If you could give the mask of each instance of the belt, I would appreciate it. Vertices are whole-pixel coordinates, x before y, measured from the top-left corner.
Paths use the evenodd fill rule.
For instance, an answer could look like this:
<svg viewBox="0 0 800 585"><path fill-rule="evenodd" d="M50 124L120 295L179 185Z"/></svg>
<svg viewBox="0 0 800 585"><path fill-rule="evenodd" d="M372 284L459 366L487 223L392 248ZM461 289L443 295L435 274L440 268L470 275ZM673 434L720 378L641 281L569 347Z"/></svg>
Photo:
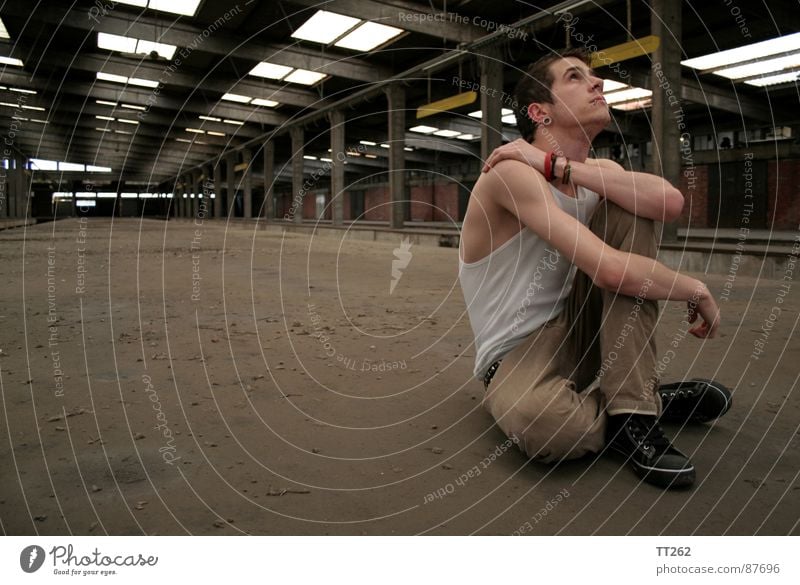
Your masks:
<svg viewBox="0 0 800 585"><path fill-rule="evenodd" d="M500 364L502 360L499 360L491 364L485 375L483 380L484 382L485 389L488 389L488 387Z"/></svg>

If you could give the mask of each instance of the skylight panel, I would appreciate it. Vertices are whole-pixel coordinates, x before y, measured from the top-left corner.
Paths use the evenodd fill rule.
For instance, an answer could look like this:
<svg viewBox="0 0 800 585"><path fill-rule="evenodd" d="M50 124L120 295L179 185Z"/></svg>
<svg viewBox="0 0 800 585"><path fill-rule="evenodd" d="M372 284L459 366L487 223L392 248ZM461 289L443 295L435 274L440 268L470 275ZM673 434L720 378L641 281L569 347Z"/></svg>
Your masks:
<svg viewBox="0 0 800 585"><path fill-rule="evenodd" d="M649 97L652 95L652 91L645 89L636 87L632 87L627 89L621 90L607 94L605 97L607 104L615 104L635 99Z"/></svg>
<svg viewBox="0 0 800 585"><path fill-rule="evenodd" d="M252 98L250 97L231 93L227 93L222 96L222 100L230 101L240 103L249 103Z"/></svg>
<svg viewBox="0 0 800 585"><path fill-rule="evenodd" d="M749 80L745 82L746 84L761 87L786 83L797 82L800 72L796 71L783 73L766 76L756 79Z"/></svg>
<svg viewBox="0 0 800 585"><path fill-rule="evenodd" d="M132 85L141 86L145 87L152 88L158 87L159 83L160 82L137 78L132 77L128 79L128 83Z"/></svg>
<svg viewBox="0 0 800 585"><path fill-rule="evenodd" d="M313 85L327 76L326 74L301 69L297 69L283 79L284 81L306 85Z"/></svg>
<svg viewBox="0 0 800 585"><path fill-rule="evenodd" d="M373 22L365 22L335 43L335 46L362 51L369 51L386 43L404 32L403 29Z"/></svg>
<svg viewBox="0 0 800 585"><path fill-rule="evenodd" d="M796 54L780 57L719 70L713 73L731 79L737 79L770 73L779 72L783 70L800 66L800 51Z"/></svg>
<svg viewBox="0 0 800 585"><path fill-rule="evenodd" d="M10 39L10 36L4 23L0 17L0 39Z"/></svg>
<svg viewBox="0 0 800 585"><path fill-rule="evenodd" d="M85 167L83 164L74 163L66 162L59 162L58 166L60 171L84 171ZM95 196L93 192L90 196L93 197Z"/></svg>
<svg viewBox="0 0 800 585"><path fill-rule="evenodd" d="M276 101L265 99L259 98L255 98L249 103L257 106L270 107L274 107L280 104Z"/></svg>
<svg viewBox="0 0 800 585"><path fill-rule="evenodd" d="M150 0L147 7L151 9L176 14L190 16L194 16L196 12L201 0Z"/></svg>
<svg viewBox="0 0 800 585"><path fill-rule="evenodd" d="M137 39L100 32L98 34L97 44L98 48L114 51L132 53L136 53Z"/></svg>
<svg viewBox="0 0 800 585"><path fill-rule="evenodd" d="M606 93L627 87L629 87L625 84L614 80L605 79L603 82L603 92Z"/></svg>
<svg viewBox="0 0 800 585"><path fill-rule="evenodd" d="M5 64L15 66L23 67L24 65L22 61L18 59L2 56L0 56L0 64Z"/></svg>
<svg viewBox="0 0 800 585"><path fill-rule="evenodd" d="M177 47L173 45L142 40L138 40L135 53L140 53L148 55L154 51L160 56L168 60L172 59L177 49Z"/></svg>
<svg viewBox="0 0 800 585"><path fill-rule="evenodd" d="M701 70L708 70L736 64L742 62L787 52L800 50L800 33L792 34L763 41L682 61L681 65Z"/></svg>
<svg viewBox="0 0 800 585"><path fill-rule="evenodd" d="M501 117L501 122L505 124L512 125L516 125L517 121L516 122L516 117L513 113L509 115L505 115Z"/></svg>
<svg viewBox="0 0 800 585"><path fill-rule="evenodd" d="M438 128L425 125L420 125L410 128L411 133L412 132L424 134L430 134L435 132L439 130Z"/></svg>
<svg viewBox="0 0 800 585"><path fill-rule="evenodd" d="M323 10L319 10L310 18L296 31L291 36L294 38L312 41L323 44L328 44L338 38L357 25L362 20L355 18L346 16Z"/></svg>
<svg viewBox="0 0 800 585"><path fill-rule="evenodd" d="M261 62L252 69L249 73L251 75L265 78L278 80L282 79L294 69L291 67L265 62Z"/></svg>
<svg viewBox="0 0 800 585"><path fill-rule="evenodd" d="M443 137L448 138L452 138L458 136L462 132L447 129L437 130L437 131L433 132L434 135Z"/></svg>
<svg viewBox="0 0 800 585"><path fill-rule="evenodd" d="M58 170L58 162L54 161L39 159L35 159L31 158L30 161L32 167L35 167L35 170L48 171L54 171Z"/></svg>
<svg viewBox="0 0 800 585"><path fill-rule="evenodd" d="M97 72L96 75L97 79L111 82L120 83L124 84L127 83L127 77L118 75L110 74L102 72Z"/></svg>

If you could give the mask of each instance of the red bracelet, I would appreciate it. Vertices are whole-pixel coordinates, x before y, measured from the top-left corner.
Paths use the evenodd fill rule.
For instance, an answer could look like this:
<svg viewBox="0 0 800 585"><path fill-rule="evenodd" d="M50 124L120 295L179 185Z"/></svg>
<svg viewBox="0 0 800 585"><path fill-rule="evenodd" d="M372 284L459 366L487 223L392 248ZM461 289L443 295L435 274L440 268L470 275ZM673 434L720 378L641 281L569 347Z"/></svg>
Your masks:
<svg viewBox="0 0 800 585"><path fill-rule="evenodd" d="M544 176L547 182L551 182L554 178L553 170L555 160L557 157L554 151L552 150L547 152L545 156L544 167Z"/></svg>

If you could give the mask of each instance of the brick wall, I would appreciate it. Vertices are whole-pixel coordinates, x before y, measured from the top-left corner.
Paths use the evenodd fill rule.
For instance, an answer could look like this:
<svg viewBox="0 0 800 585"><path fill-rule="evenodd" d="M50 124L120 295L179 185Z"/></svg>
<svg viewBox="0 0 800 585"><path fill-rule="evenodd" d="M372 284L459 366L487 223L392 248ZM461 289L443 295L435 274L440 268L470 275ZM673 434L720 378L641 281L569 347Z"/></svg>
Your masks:
<svg viewBox="0 0 800 585"><path fill-rule="evenodd" d="M438 183L434 185L434 200L433 221L454 222L458 221L458 185L455 183Z"/></svg>
<svg viewBox="0 0 800 585"><path fill-rule="evenodd" d="M677 222L680 227L688 227L703 228L708 226L708 165L698 165L692 168L687 166L682 169L680 185L678 187L684 196L684 207L681 215ZM690 174L693 169L694 175Z"/></svg>
<svg viewBox="0 0 800 585"><path fill-rule="evenodd" d="M779 230L797 230L800 223L800 159L786 159L778 161L769 161L767 167L767 188L768 192L767 207L767 225Z"/></svg>
<svg viewBox="0 0 800 585"><path fill-rule="evenodd" d="M389 221L390 217L390 206L385 204L389 201L389 196L388 187L374 187L365 191L365 209L364 219L368 220L383 221Z"/></svg>

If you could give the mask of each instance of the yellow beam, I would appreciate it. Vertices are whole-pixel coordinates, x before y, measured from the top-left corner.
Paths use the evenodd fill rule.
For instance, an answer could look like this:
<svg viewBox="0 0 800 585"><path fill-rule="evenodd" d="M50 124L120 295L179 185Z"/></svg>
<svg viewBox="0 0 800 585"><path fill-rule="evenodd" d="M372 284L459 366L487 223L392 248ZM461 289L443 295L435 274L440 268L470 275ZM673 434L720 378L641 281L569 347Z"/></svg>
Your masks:
<svg viewBox="0 0 800 585"><path fill-rule="evenodd" d="M416 118L418 119L422 118L459 107L470 104L475 102L477 98L477 93L473 91L468 91L427 104L423 105L418 108Z"/></svg>
<svg viewBox="0 0 800 585"><path fill-rule="evenodd" d="M660 43L660 37L653 35L649 35L644 37L592 53L590 66L594 68L611 65L611 64L640 56L654 52L658 47Z"/></svg>

